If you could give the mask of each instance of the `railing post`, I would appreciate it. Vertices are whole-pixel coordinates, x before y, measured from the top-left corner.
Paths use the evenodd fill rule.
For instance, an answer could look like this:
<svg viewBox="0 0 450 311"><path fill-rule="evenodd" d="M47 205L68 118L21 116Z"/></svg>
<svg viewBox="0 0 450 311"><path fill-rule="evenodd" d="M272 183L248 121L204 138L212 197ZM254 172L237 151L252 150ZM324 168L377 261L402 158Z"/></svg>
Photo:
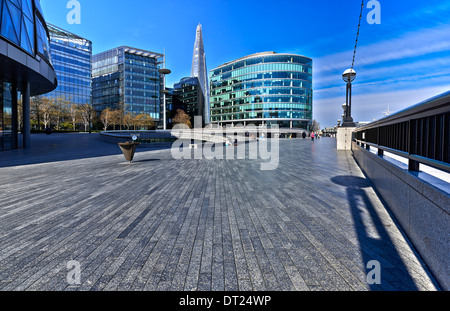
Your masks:
<svg viewBox="0 0 450 311"><path fill-rule="evenodd" d="M408 164L408 170L411 171L419 171L420 169L420 162L409 159Z"/></svg>

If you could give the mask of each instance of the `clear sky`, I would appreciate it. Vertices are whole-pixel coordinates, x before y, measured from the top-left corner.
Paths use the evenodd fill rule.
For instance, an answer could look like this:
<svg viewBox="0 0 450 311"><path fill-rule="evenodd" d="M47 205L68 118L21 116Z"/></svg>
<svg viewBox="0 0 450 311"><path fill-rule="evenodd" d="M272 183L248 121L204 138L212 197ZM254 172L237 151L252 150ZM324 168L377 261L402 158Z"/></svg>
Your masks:
<svg viewBox="0 0 450 311"><path fill-rule="evenodd" d="M145 0L78 0L81 5L81 24L68 24L66 17L70 10L66 8L68 0L41 0L46 21L93 41L94 54L118 46L125 45L161 53L166 49L167 67L173 71L167 78L168 87L190 74L196 26L202 23L207 65L209 70L229 61L257 52L272 51L280 53L294 53L314 58L314 118L320 122L322 127L335 125L342 114L342 105L345 101L345 84L341 79L342 72L351 67L361 4L361 0L336 1L332 0L284 0L278 1L270 0L165 0L161 1ZM367 22L367 16L371 11L370 7L364 9L355 67L358 76L354 83L353 96L353 116L356 121L370 121L384 117L384 113L388 108L393 113L434 96L450 90L450 2L446 0L379 0L381 11L381 23L372 25Z"/></svg>

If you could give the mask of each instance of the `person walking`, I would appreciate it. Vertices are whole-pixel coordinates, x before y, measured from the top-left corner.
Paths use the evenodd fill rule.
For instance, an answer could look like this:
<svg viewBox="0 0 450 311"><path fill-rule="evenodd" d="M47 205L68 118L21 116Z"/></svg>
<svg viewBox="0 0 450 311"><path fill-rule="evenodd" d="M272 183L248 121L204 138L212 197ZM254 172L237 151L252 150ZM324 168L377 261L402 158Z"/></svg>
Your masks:
<svg viewBox="0 0 450 311"><path fill-rule="evenodd" d="M311 141L314 142L315 134L314 132L311 132Z"/></svg>

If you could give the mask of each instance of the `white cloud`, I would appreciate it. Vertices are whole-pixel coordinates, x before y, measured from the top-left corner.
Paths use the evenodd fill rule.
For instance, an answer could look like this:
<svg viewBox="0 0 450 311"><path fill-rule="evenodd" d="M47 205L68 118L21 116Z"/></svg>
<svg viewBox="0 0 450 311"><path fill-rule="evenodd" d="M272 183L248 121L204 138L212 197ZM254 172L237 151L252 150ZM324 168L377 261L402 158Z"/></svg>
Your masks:
<svg viewBox="0 0 450 311"><path fill-rule="evenodd" d="M355 121L372 121L384 117L383 112L389 108L392 113L402 110L428 99L441 94L450 90L450 84L419 89L415 89L392 91L380 91L376 93L364 93L352 96L352 114ZM342 96L338 96L314 100L314 118L321 122L321 126L334 126L341 117L343 111L341 106L345 101L345 90L342 91Z"/></svg>
<svg viewBox="0 0 450 311"><path fill-rule="evenodd" d="M355 68L358 74L357 80L354 84L352 115L356 121L369 121L383 117L383 112L389 108L393 112L401 110L442 93L450 90L450 25L440 25L435 27L423 29L407 33L393 39L389 39L359 47ZM314 78L314 117L324 126L334 126L342 113L341 105L345 102L345 85L341 78L342 72L351 65L351 58L353 51L348 51L336 53L315 59Z"/></svg>
<svg viewBox="0 0 450 311"><path fill-rule="evenodd" d="M440 52L450 52L450 25L445 25L432 28L407 33L399 38L379 42L360 47L358 48L355 68L378 64L385 62L411 58L416 58L422 56ZM315 74L320 75L330 71L334 71L338 70L342 72L351 65L351 58L353 51L348 51L336 53L315 59Z"/></svg>

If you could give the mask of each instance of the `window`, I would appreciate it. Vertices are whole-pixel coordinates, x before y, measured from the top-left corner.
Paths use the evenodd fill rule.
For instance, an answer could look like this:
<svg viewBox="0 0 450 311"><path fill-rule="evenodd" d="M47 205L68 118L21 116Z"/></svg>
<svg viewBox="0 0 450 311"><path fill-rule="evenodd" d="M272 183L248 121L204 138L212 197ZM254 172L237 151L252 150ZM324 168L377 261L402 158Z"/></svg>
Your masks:
<svg viewBox="0 0 450 311"><path fill-rule="evenodd" d="M32 5L31 0L17 0L13 1L9 0L3 0L0 9L1 30L0 34L13 43L21 47L30 54L34 54L34 30L32 10L31 11Z"/></svg>

